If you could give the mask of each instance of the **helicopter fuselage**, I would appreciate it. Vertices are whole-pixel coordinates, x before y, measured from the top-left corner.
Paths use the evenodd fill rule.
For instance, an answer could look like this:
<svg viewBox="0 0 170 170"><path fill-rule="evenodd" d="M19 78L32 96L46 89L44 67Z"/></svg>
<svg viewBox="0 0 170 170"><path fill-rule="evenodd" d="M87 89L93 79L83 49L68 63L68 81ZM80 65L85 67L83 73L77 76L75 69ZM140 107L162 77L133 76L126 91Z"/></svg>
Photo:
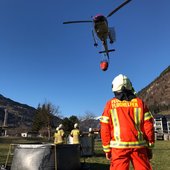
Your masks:
<svg viewBox="0 0 170 170"><path fill-rule="evenodd" d="M105 16L101 15L97 15L93 17L94 29L96 33L96 34L98 37L102 42L107 40L109 32L108 23L108 22Z"/></svg>
<svg viewBox="0 0 170 170"><path fill-rule="evenodd" d="M109 37L111 45L114 41L113 41L115 37L113 37L110 31L110 29L108 25L108 22L106 17L100 14L99 14L93 17L94 29L97 36L101 41L103 45L104 49L104 51L100 51L99 53L103 53L107 55L105 56L107 56L109 60L109 52L114 51L114 49L110 50L108 49L108 45L107 40Z"/></svg>

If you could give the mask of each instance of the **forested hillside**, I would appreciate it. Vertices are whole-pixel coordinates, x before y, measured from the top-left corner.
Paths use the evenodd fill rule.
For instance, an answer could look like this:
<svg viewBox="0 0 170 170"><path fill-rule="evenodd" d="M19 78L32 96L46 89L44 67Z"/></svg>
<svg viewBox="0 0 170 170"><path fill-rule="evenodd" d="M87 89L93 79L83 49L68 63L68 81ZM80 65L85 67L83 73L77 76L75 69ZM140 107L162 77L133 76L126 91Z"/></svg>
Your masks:
<svg viewBox="0 0 170 170"><path fill-rule="evenodd" d="M142 98L144 100L151 111L156 114L158 113L163 114L170 114L170 66L168 66L160 75L147 86L140 91L139 90L138 96Z"/></svg>
<svg viewBox="0 0 170 170"><path fill-rule="evenodd" d="M32 107L25 104L22 104L18 102L16 102L12 100L1 95L0 96L0 126L2 126L4 119L4 114L5 114L4 110L7 109L8 114L8 118L7 122L9 126L14 126L16 127L22 125L20 124L24 124L26 126L30 126L32 124L32 120L34 116L36 109Z"/></svg>

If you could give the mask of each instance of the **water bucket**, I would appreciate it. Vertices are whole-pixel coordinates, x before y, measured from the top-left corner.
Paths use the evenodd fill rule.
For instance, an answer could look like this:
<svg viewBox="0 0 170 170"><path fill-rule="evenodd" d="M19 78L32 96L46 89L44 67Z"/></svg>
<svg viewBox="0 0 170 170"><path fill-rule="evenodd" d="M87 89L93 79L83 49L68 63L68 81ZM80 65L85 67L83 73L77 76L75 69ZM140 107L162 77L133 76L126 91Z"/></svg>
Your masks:
<svg viewBox="0 0 170 170"><path fill-rule="evenodd" d="M80 138L81 148L81 156L90 156L94 155L94 139L91 135L91 137L87 136L82 136L84 137Z"/></svg>
<svg viewBox="0 0 170 170"><path fill-rule="evenodd" d="M44 144L17 144L14 151L14 156L12 161L11 170L79 170L80 168L80 149L79 145L68 145L62 144L64 145Z"/></svg>

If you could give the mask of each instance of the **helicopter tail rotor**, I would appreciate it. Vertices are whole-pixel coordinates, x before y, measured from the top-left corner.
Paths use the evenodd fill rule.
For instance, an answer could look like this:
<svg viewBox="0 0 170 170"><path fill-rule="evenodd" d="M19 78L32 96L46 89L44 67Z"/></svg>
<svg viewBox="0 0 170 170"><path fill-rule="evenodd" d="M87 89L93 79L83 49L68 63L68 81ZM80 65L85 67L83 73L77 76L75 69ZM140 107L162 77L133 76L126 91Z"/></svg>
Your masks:
<svg viewBox="0 0 170 170"><path fill-rule="evenodd" d="M113 52L114 50L115 52L115 49L111 49L109 50L106 52ZM107 53L104 51L99 51L99 53Z"/></svg>

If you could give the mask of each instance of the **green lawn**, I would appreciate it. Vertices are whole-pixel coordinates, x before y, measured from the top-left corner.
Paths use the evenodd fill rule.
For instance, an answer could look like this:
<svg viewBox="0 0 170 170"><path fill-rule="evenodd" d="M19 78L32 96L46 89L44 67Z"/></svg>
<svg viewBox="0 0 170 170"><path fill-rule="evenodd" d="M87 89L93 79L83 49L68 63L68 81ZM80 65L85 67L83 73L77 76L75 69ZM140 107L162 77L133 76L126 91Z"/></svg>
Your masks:
<svg viewBox="0 0 170 170"><path fill-rule="evenodd" d="M153 159L151 161L153 169L154 170L170 170L170 141L156 141L155 148L154 146L153 153Z"/></svg>
<svg viewBox="0 0 170 170"><path fill-rule="evenodd" d="M151 165L152 163L153 170L170 170L170 141L162 141L158 140L160 141L156 141L155 146L153 150L153 159L151 161ZM101 147L101 143L97 143L95 146L95 148L96 156L90 158L86 158L85 161L91 168L91 170L109 170L109 161L106 160L104 155L102 153ZM133 168L131 167L130 169L132 170Z"/></svg>
<svg viewBox="0 0 170 170"><path fill-rule="evenodd" d="M160 141L156 141L155 146L153 150L153 158L151 161L151 165L152 163L153 170L170 170L170 141L162 141L158 140ZM102 142L96 142L95 147L95 156L83 158L81 158L81 163L85 162L85 164L83 164L87 167L90 167L90 170L109 170L109 161L105 159L105 156L102 150L101 143ZM13 139L9 139L1 140L1 137L0 139L0 165L5 164L9 148L11 142L12 143L31 143L35 141L36 140L29 140ZM12 159L12 154L9 158L8 165L10 166ZM37 140L36 141L37 143Z"/></svg>

